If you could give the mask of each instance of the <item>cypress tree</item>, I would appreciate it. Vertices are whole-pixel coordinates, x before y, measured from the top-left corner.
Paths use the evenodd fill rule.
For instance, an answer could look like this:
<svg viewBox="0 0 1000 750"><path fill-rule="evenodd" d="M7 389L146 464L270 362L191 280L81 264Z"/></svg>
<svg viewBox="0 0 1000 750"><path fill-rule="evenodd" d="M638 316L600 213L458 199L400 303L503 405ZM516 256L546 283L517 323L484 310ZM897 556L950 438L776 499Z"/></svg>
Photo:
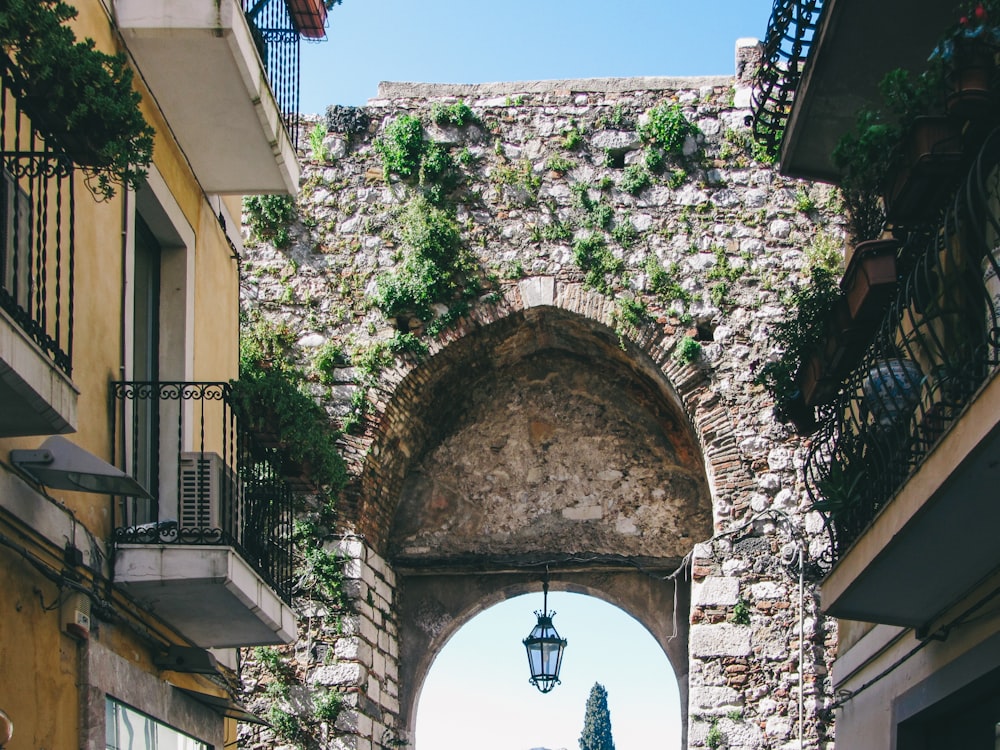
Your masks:
<svg viewBox="0 0 1000 750"><path fill-rule="evenodd" d="M614 750L614 744L612 736L610 714L607 703L607 692L603 685L595 683L591 690L587 701L583 731L579 740L580 750Z"/></svg>

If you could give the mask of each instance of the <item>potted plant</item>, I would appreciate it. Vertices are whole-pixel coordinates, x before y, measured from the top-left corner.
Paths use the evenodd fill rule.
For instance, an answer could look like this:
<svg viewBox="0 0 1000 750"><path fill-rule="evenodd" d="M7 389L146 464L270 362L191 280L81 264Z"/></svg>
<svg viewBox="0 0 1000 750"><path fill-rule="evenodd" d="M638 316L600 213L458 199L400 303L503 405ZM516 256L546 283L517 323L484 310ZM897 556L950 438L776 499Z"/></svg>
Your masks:
<svg viewBox="0 0 1000 750"><path fill-rule="evenodd" d="M754 382L763 386L774 398L779 415L787 419L799 414L804 428L814 427L815 423L811 418L812 408L815 403L815 382L827 378L828 369L823 358L831 316L840 297L832 271L822 266L811 268L809 282L793 293L788 301L789 315L775 325L771 333L772 339L781 348L778 357L766 363L755 376Z"/></svg>
<svg viewBox="0 0 1000 750"><path fill-rule="evenodd" d="M872 416L877 427L884 430L894 428L913 411L919 400L924 381L923 374L919 365L914 361L894 352L888 356L875 361L866 376L862 385L863 403Z"/></svg>
<svg viewBox="0 0 1000 750"><path fill-rule="evenodd" d="M948 30L931 55L931 62L943 69L943 77L948 86L947 103L948 113L964 119L972 119L997 114L997 99L993 85L996 68L996 55L1000 47L1000 30L993 19L1000 17L1000 10L995 2L978 2L961 15L957 23Z"/></svg>
<svg viewBox="0 0 1000 750"><path fill-rule="evenodd" d="M868 240L857 245L849 261L840 285L845 297L847 312L853 324L866 324L876 321L895 290L897 282L896 255L900 243L894 239Z"/></svg>
<svg viewBox="0 0 1000 750"><path fill-rule="evenodd" d="M847 210L852 236L856 242L874 239L881 234L885 218L884 210L881 202L882 188L886 176L894 165L894 154L901 136L898 125L889 121L877 111L863 107L857 114L854 128L843 135L832 153L832 161L841 173L839 185Z"/></svg>
<svg viewBox="0 0 1000 750"><path fill-rule="evenodd" d="M866 481L865 472L856 468L855 464L835 460L830 463L823 477L816 482L816 488L822 497L813 503L812 510L821 512L834 520L858 506L861 502Z"/></svg>
<svg viewBox="0 0 1000 750"><path fill-rule="evenodd" d="M850 213L856 241L876 239L882 231L881 218L894 225L906 225L924 222L935 215L933 208L950 187L950 179L962 159L962 135L958 122L938 113L943 107L942 83L939 69L934 68L916 78L902 68L890 71L879 84L884 107L878 111L867 109L860 111L855 127L841 138L832 155L833 163L842 171L841 188ZM883 211L877 209L878 196L882 197Z"/></svg>
<svg viewBox="0 0 1000 750"><path fill-rule="evenodd" d="M114 195L116 185L137 186L151 161L154 131L145 120L139 108L141 97L133 88L133 75L123 54L109 55L97 50L93 40L77 41L74 32L65 24L77 16L75 8L57 0L19 0L7 3L0 17L0 43L5 54L0 60L0 74L37 132L56 150L64 153L94 179L91 185L96 196L105 199Z"/></svg>

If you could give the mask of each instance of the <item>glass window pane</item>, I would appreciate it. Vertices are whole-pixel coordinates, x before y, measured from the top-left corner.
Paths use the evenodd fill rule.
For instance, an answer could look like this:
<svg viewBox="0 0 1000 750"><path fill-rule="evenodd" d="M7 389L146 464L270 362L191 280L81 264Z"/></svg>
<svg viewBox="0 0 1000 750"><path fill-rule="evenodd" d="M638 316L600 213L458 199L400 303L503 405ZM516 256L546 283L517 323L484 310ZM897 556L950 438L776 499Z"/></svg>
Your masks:
<svg viewBox="0 0 1000 750"><path fill-rule="evenodd" d="M106 750L210 750L208 745L197 740L151 718L109 697L106 701Z"/></svg>

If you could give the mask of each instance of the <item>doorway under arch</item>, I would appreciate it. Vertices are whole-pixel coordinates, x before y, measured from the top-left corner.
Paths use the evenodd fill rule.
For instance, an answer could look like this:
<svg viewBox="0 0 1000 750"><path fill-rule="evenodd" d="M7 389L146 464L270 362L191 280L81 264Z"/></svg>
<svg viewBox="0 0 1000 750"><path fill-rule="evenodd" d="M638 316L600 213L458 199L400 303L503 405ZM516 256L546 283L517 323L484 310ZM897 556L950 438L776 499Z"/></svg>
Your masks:
<svg viewBox="0 0 1000 750"><path fill-rule="evenodd" d="M583 728L586 700L595 681L606 687L613 734L617 750L641 750L654 746L669 750L681 747L682 715L677 680L667 656L657 640L642 624L623 610L596 597L562 591L550 592L549 607L557 613L553 623L568 643L559 686L544 696L529 684L527 662L521 640L534 625L533 611L541 607L541 591L512 597L475 615L453 634L434 659L418 698L414 741L415 750L464 750L471 744L483 750L508 750L512 748L574 749Z"/></svg>

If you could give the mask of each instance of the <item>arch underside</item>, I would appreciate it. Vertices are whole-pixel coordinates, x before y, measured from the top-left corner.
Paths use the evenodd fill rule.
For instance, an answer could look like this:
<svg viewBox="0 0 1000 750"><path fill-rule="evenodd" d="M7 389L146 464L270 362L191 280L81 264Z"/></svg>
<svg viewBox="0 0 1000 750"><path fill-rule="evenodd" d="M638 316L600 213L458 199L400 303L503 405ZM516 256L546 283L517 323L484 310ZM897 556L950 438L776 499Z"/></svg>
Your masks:
<svg viewBox="0 0 1000 750"><path fill-rule="evenodd" d="M697 542L711 537L713 528L712 496L699 443L678 396L651 356L632 343L624 343L605 323L554 306L515 311L458 338L413 369L395 386L381 418L382 432L369 453L357 508L357 527L392 566L400 582L398 609L400 633L400 720L412 732L417 697L434 658L453 633L480 610L509 597L538 589L543 568L549 568L553 588L597 596L623 609L646 627L663 647L673 667L686 707L688 584L669 578Z"/></svg>

